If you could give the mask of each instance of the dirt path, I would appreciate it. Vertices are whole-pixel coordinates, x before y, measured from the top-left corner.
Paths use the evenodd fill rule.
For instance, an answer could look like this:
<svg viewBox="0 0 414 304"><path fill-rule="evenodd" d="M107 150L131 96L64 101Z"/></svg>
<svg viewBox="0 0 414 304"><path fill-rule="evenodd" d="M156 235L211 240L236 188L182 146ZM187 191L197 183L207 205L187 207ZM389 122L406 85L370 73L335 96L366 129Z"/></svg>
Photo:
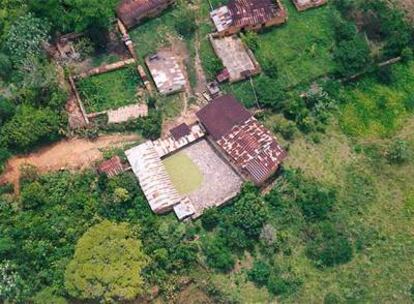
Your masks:
<svg viewBox="0 0 414 304"><path fill-rule="evenodd" d="M196 32L195 41L195 68L197 80L196 88L194 89L196 94L197 93L202 93L205 89L207 85L207 81L204 72L201 62L201 60L199 52L201 45L199 34L199 32Z"/></svg>
<svg viewBox="0 0 414 304"><path fill-rule="evenodd" d="M94 141L90 141L85 139L73 139L63 140L52 145L43 148L37 151L27 155L21 155L13 157L8 161L5 172L0 177L0 184L9 182L14 184L16 193L19 193L19 187L20 167L25 164L30 164L36 166L41 173L63 169L75 170L89 167L102 158L102 150L106 148L119 147L125 144L132 143L140 139L137 135L112 135L108 136L103 136Z"/></svg>

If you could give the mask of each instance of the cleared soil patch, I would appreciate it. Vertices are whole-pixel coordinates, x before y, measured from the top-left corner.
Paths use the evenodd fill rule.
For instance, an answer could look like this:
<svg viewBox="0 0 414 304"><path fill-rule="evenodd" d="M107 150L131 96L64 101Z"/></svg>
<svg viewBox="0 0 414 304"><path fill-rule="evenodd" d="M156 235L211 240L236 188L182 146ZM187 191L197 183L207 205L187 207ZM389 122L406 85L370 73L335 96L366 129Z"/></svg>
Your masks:
<svg viewBox="0 0 414 304"><path fill-rule="evenodd" d="M203 176L200 170L194 163L184 152L179 152L167 158L163 162L170 177L172 182L179 194L184 195L192 192L196 190L202 184L203 180Z"/></svg>
<svg viewBox="0 0 414 304"><path fill-rule="evenodd" d="M14 184L16 193L19 193L19 188L20 166L27 164L34 165L42 173L64 169L74 170L88 168L103 157L101 150L108 148L121 146L125 144L132 143L140 139L137 135L113 135L101 137L94 141L90 141L85 139L75 139L63 140L52 145L48 146L28 155L15 156L8 161L4 174L0 176L0 184L9 182Z"/></svg>

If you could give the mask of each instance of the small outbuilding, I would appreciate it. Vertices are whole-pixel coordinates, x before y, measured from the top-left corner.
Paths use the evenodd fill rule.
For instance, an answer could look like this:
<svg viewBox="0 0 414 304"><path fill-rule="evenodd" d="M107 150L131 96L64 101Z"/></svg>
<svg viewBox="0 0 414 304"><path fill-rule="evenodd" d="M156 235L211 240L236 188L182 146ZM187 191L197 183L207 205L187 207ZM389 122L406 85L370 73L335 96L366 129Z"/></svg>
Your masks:
<svg viewBox="0 0 414 304"><path fill-rule="evenodd" d="M184 90L187 82L184 62L181 57L172 50L168 48L163 48L165 49L160 49L157 53L146 57L145 61L157 88L160 93L164 95L167 95L182 91Z"/></svg>
<svg viewBox="0 0 414 304"><path fill-rule="evenodd" d="M287 21L287 14L280 1L278 0L230 0L227 4L216 9L211 12L210 16L217 30L216 35L220 37L229 36L244 30L252 30L256 31L263 28L282 24Z"/></svg>
<svg viewBox="0 0 414 304"><path fill-rule="evenodd" d="M228 78L224 77L226 76L222 71L217 77L217 81L222 82L228 80L231 82L239 81L258 74L261 72L260 66L250 49L247 48L240 39L236 36L217 38L210 36L210 41L216 54L220 59L225 68L228 73Z"/></svg>
<svg viewBox="0 0 414 304"><path fill-rule="evenodd" d="M217 98L199 111L196 114L201 124L206 130L209 139L217 150L242 176L258 185L262 185L271 175L275 173L287 154L268 129L267 129L258 121L232 96L228 95L224 95Z"/></svg>
<svg viewBox="0 0 414 304"><path fill-rule="evenodd" d="M119 156L115 156L110 159L103 161L98 167L98 172L104 174L105 174L109 177L112 177L124 172L124 167L121 160Z"/></svg>

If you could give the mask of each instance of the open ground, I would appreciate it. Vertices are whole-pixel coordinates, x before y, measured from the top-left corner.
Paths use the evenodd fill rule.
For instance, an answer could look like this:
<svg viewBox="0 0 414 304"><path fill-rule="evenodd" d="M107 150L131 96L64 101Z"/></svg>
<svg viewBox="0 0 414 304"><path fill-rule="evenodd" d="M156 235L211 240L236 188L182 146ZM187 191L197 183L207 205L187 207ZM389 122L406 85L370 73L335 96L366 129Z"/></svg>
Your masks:
<svg viewBox="0 0 414 304"><path fill-rule="evenodd" d="M8 161L5 171L0 177L0 183L9 182L14 184L16 193L19 191L19 185L20 169L22 165L32 165L36 167L40 173L46 173L51 171L55 171L63 169L74 170L81 170L90 167L103 158L103 150L118 147L122 147L125 145L134 143L140 140L139 135L109 135L100 137L94 141L78 138L63 140L52 145L42 148L38 151L25 155L19 155L12 158Z"/></svg>

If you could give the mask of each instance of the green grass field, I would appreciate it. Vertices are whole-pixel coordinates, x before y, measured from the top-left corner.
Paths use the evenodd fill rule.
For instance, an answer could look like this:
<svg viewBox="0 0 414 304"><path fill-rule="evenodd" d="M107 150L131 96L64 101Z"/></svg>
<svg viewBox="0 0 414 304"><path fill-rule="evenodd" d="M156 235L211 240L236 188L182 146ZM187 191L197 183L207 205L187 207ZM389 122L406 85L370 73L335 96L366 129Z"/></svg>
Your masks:
<svg viewBox="0 0 414 304"><path fill-rule="evenodd" d="M266 29L258 34L258 47L254 52L257 59L260 65L266 60L273 60L277 63L279 77L277 81L281 83L282 87L292 87L303 84L306 85L316 79L334 71L335 67L331 52L334 45L333 31L329 20L331 12L329 6L322 7L300 13L298 13L293 5L291 0L282 0L283 4L288 11L288 20L286 24ZM208 40L207 35L213 28L208 19L208 5L203 5L203 22L200 28L201 45L200 54L206 76L210 79L214 78L209 68L209 64L212 60L211 58L216 56ZM226 84L222 87L224 91L235 96L248 107L254 106L254 93L249 82L244 81L233 84Z"/></svg>
<svg viewBox="0 0 414 304"><path fill-rule="evenodd" d="M390 85L378 83L374 76L367 77L358 83L343 90L343 96L344 102L341 108L340 123L345 133L352 136L367 137L377 136L384 137L392 136L403 124L408 112L413 111L414 103L414 64L406 65L396 65L391 68L393 81Z"/></svg>
<svg viewBox="0 0 414 304"><path fill-rule="evenodd" d="M203 180L203 176L200 170L194 163L185 153L181 151L163 160L163 162L175 188L176 188L179 194L183 195L188 194L194 191L202 184Z"/></svg>
<svg viewBox="0 0 414 304"><path fill-rule="evenodd" d="M255 54L260 64L266 58L275 60L277 64L279 73L279 80L284 87L289 87L297 85L301 83L308 83L312 80L331 72L334 70L334 64L331 52L334 42L333 31L329 20L331 12L329 7L326 6L300 13L294 7L291 0L282 0L283 4L288 11L288 20L286 24L279 27L272 27L260 34L258 39L259 47Z"/></svg>
<svg viewBox="0 0 414 304"><path fill-rule="evenodd" d="M136 91L141 81L133 66L127 68L114 71L86 78L77 82L77 86L83 102L88 113L101 111L118 108L130 104L137 103Z"/></svg>

